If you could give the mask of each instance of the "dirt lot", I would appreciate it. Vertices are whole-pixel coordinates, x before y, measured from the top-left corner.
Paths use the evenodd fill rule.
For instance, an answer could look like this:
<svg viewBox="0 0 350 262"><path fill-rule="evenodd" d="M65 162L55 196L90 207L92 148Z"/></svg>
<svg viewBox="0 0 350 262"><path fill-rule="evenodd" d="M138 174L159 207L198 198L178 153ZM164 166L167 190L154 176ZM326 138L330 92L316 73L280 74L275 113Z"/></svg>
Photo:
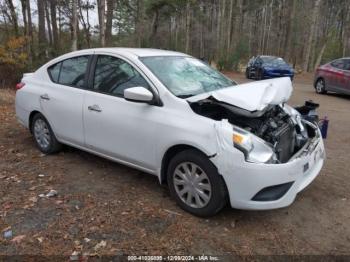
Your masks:
<svg viewBox="0 0 350 262"><path fill-rule="evenodd" d="M328 115L330 122L329 138L325 141L327 160L321 174L305 191L301 192L292 206L282 209L262 212L242 211L228 208L211 219L201 219L181 211L170 197L166 188L159 185L157 178L72 148L65 148L64 152L51 156L45 156L38 151L29 132L16 122L14 110L14 92L0 90L0 255L19 254L70 255L75 251L91 255L114 254L229 254L244 255L267 254L350 254L350 100L350 96L330 95L316 95L311 84L312 76L297 77L294 83L295 90L290 105L302 104L307 98L321 103L320 116ZM58 196L40 199L39 195L47 193L51 189L57 190ZM245 81L242 75L228 74L239 82ZM4 238L8 233L12 231L12 237Z"/></svg>

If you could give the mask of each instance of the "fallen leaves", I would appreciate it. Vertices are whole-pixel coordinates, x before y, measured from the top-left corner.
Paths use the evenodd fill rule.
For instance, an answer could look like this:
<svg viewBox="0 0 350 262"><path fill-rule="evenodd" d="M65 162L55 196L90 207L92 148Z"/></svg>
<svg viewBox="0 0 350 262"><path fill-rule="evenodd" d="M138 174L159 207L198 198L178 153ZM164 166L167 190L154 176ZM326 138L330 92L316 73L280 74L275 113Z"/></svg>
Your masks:
<svg viewBox="0 0 350 262"><path fill-rule="evenodd" d="M16 244L18 244L27 236L25 235L19 235L15 237L10 241Z"/></svg>

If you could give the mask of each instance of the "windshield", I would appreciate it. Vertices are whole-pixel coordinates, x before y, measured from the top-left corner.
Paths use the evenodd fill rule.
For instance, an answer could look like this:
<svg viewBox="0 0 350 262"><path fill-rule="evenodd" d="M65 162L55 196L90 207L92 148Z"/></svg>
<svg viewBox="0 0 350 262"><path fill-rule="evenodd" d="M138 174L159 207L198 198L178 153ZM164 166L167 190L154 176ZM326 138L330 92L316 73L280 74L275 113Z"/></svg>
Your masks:
<svg viewBox="0 0 350 262"><path fill-rule="evenodd" d="M237 84L231 80L209 66L197 59L189 57L165 56L157 57L144 57L140 59L169 90L175 95L179 97L184 98L224 88L235 85Z"/></svg>
<svg viewBox="0 0 350 262"><path fill-rule="evenodd" d="M264 65L269 66L284 66L288 65L282 58L276 57L266 57L262 58Z"/></svg>

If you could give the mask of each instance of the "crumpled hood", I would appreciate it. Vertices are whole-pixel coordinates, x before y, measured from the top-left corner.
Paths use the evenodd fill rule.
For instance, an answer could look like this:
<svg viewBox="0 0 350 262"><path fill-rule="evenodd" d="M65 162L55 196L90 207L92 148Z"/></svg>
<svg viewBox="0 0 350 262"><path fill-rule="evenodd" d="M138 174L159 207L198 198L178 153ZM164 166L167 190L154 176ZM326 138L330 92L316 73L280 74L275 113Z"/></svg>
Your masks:
<svg viewBox="0 0 350 262"><path fill-rule="evenodd" d="M292 89L293 89L291 81L289 77L285 77L281 78L278 78L252 82L238 85L194 96L186 99L190 102L196 102L207 98L212 97L219 101L253 112L254 111L260 111L265 109L269 105L277 105L288 101L292 93Z"/></svg>

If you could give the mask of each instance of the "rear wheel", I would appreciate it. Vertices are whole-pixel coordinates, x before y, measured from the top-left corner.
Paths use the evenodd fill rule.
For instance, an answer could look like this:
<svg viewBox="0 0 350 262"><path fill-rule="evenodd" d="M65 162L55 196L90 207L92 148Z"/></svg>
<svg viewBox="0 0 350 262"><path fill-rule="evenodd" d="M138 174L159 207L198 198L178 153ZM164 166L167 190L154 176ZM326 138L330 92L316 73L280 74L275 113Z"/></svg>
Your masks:
<svg viewBox="0 0 350 262"><path fill-rule="evenodd" d="M36 144L40 151L46 154L51 154L59 151L62 147L62 146L57 140L48 122L42 114L38 113L33 117L33 118L31 126L31 130L34 136Z"/></svg>
<svg viewBox="0 0 350 262"><path fill-rule="evenodd" d="M170 162L167 174L168 183L171 194L175 199L179 206L186 211L191 213L197 216L206 217L214 215L222 209L226 203L226 188L222 177L218 173L216 168L205 155L195 150L186 150L176 155Z"/></svg>
<svg viewBox="0 0 350 262"><path fill-rule="evenodd" d="M321 94L325 94L327 92L326 89L325 81L321 78L317 80L315 88L316 92L316 93Z"/></svg>

